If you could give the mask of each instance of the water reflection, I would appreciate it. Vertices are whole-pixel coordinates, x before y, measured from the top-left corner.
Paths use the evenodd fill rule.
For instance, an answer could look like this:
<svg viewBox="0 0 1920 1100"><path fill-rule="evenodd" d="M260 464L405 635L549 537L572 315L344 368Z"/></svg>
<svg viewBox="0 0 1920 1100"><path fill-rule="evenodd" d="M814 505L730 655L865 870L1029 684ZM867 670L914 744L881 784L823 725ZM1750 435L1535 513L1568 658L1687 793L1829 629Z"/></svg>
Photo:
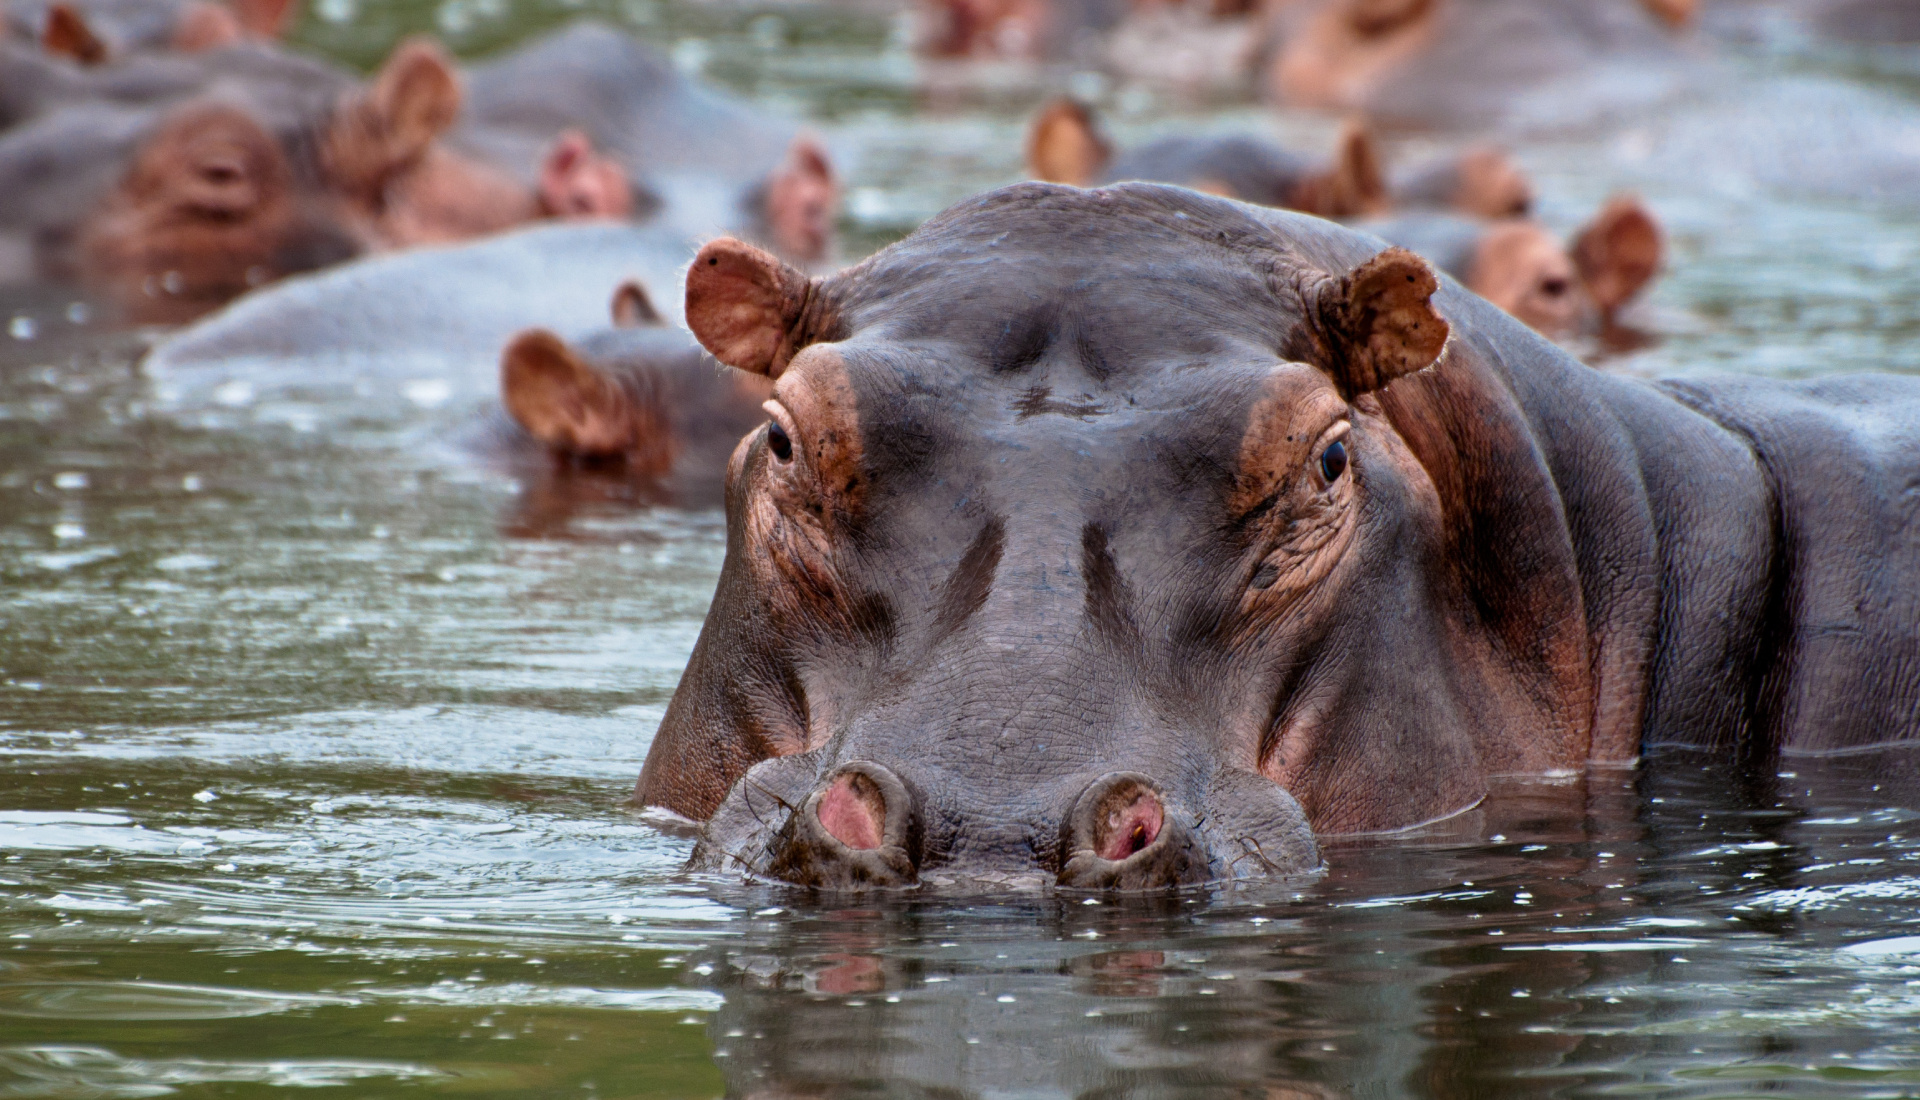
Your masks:
<svg viewBox="0 0 1920 1100"><path fill-rule="evenodd" d="M856 908L799 908L755 923L755 934L706 955L727 1001L714 1021L716 1055L735 1095L1350 1096L1718 1095L1755 1085L1796 1095L1900 1095L1920 1081L1913 1025L1920 1020L1920 954L1824 952L1783 965L1786 943L1845 938L1851 926L1912 925L1917 883L1867 872L1884 907L1821 929L1779 907L1809 878L1849 878L1889 856L1912 867L1920 852L1871 828L1845 835L1809 825L1803 786L1780 801L1729 788L1716 768L1675 760L1667 777L1510 786L1476 816L1422 842L1336 846L1326 879L1296 897L1256 898L1239 891L1166 903L1058 898L965 905L867 902ZM1858 776L1826 777L1822 799L1875 798Z"/></svg>

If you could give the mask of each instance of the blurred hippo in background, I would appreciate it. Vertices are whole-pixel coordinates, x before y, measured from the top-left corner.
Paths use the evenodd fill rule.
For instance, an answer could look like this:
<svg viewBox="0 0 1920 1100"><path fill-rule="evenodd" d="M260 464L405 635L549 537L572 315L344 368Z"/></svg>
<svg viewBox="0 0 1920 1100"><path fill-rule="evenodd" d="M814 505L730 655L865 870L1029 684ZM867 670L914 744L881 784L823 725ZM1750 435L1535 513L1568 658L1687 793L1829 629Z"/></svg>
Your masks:
<svg viewBox="0 0 1920 1100"><path fill-rule="evenodd" d="M762 405L773 393L767 378L726 369L716 362L685 329L667 324L637 280L628 280L616 291L612 304L612 327L570 343L545 327L518 332L502 352L500 367L501 405L525 441L535 444L560 465L594 467L652 483L679 504L708 506L719 505L726 461L741 437L767 421Z"/></svg>
<svg viewBox="0 0 1920 1100"><path fill-rule="evenodd" d="M1628 767L1654 746L1691 746L1771 772L1782 754L1892 750L1920 744L1920 543L1902 489L1920 475L1920 379L1880 375L1796 383L1749 377L1653 383L1593 371L1401 249L1324 221L1151 184L1088 190L1024 183L964 201L865 263L813 279L736 240L713 241L695 259L687 280L688 326L720 361L774 381L768 422L735 450L726 482L728 549L706 624L637 782L636 803L704 824L692 864L831 889L974 881L1135 890L1315 868L1315 835L1377 833L1439 820L1478 804L1494 777Z"/></svg>
<svg viewBox="0 0 1920 1100"><path fill-rule="evenodd" d="M1476 219L1430 212L1412 212L1358 223L1358 227L1424 257L1482 297L1553 340L1592 335L1606 342L1631 343L1631 335L1618 330L1618 314L1651 283L1662 265L1665 241L1656 218L1635 196L1615 196L1564 245L1538 223L1526 218Z"/></svg>
<svg viewBox="0 0 1920 1100"><path fill-rule="evenodd" d="M1173 183L1229 198L1334 218L1379 214L1394 206L1428 206L1493 218L1525 214L1533 199L1527 176L1497 147L1477 146L1390 181L1370 131L1352 122L1340 133L1331 163L1317 162L1267 140L1239 135L1169 136L1117 155L1088 106L1064 97L1046 103L1030 125L1026 153L1029 174L1038 180L1082 186L1129 180Z"/></svg>
<svg viewBox="0 0 1920 1100"><path fill-rule="evenodd" d="M439 143L461 108L459 81L443 51L428 41L405 42L366 86L329 66L263 47L239 46L196 55L202 78L189 94L145 104L87 101L50 111L0 137L0 189L20 197L0 217L0 228L14 235L11 276L75 280L110 301L128 320L171 323L191 319L264 282L375 250L463 239L546 217L620 216L630 210L630 192L618 167L595 154L583 135L565 135L546 152L533 186Z"/></svg>
<svg viewBox="0 0 1920 1100"><path fill-rule="evenodd" d="M1302 0L1282 7L1284 29L1266 78L1271 96L1283 105L1364 112L1371 120L1395 128L1478 130L1502 126L1557 127L1584 125L1619 114L1641 112L1692 86L1693 53L1680 34L1693 15L1693 0Z"/></svg>
<svg viewBox="0 0 1920 1100"><path fill-rule="evenodd" d="M839 198L839 183L824 146L785 119L684 77L662 53L605 24L582 20L469 69L467 111L449 141L457 149L497 162L532 162L528 154L565 130L576 129L621 167L645 193L641 205L652 216L694 236L728 231L755 240L797 264L820 264L831 257Z"/></svg>
<svg viewBox="0 0 1920 1100"><path fill-rule="evenodd" d="M1 14L9 38L39 42L45 51L87 65L96 65L142 51L169 50L193 52L231 45L247 40L276 41L298 20L298 0L44 0L11 0Z"/></svg>

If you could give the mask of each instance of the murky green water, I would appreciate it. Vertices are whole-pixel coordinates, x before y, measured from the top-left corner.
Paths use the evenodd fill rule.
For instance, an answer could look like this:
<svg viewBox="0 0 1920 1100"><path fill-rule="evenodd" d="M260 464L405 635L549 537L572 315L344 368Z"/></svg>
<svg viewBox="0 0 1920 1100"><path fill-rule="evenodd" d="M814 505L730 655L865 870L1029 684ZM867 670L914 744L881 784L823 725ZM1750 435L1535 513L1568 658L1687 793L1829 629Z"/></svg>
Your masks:
<svg viewBox="0 0 1920 1100"><path fill-rule="evenodd" d="M1443 835L1334 848L1328 876L1296 893L1267 888L1147 903L1058 898L885 900L845 909L680 876L688 843L653 832L621 808L700 623L722 552L717 514L636 507L618 481L494 464L457 447L473 410L436 403L367 410L321 395L173 404L131 365L140 341L69 320L65 297L27 292L6 301L14 338L0 338L0 1097L261 1096L318 1087L337 1095L740 1096L1920 1096L1920 820L1913 791L1876 778L1873 761L1786 761L1778 775L1736 777L1683 758L1573 784L1515 784ZM973 189L1017 178L1021 124L1038 91L1020 81L922 101L897 17L853 8L320 2L300 40L366 64L404 32L437 28L473 54L586 9L621 18L735 88L812 117L849 172L849 249L872 248ZM1920 220L1912 213L1729 192L1634 166L1609 145L1525 149L1554 225L1569 229L1616 185L1641 187L1672 229L1676 256L1644 319L1670 338L1610 370L1920 370ZM1309 142L1332 132L1325 119L1272 120L1247 103L1208 111L1146 89L1105 88L1122 140L1186 125L1265 126Z"/></svg>

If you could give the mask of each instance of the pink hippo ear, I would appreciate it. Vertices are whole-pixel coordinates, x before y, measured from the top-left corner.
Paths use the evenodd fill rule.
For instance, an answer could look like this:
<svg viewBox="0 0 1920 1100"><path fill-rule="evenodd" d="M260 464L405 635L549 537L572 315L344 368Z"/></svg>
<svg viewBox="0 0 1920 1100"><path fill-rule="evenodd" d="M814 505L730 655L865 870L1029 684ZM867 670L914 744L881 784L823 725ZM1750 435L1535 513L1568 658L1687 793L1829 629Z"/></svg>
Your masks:
<svg viewBox="0 0 1920 1100"><path fill-rule="evenodd" d="M542 212L551 217L570 218L626 218L632 214L632 190L625 171L618 163L599 154L583 131L569 129L561 134L542 162L538 186L538 199Z"/></svg>
<svg viewBox="0 0 1920 1100"><path fill-rule="evenodd" d="M546 329L529 329L515 336L501 353L501 391L503 404L513 419L533 437L557 453L583 457L644 456L660 443L638 404L619 383L588 364L559 337Z"/></svg>
<svg viewBox="0 0 1920 1100"><path fill-rule="evenodd" d="M182 10L170 39L171 48L184 53L197 53L231 46L245 39L246 31L241 21L230 7L212 0L194 0Z"/></svg>
<svg viewBox="0 0 1920 1100"><path fill-rule="evenodd" d="M811 135L802 133L790 146L784 161L768 180L764 217L774 245L785 255L801 263L815 263L826 259L832 245L839 198L838 182L826 151Z"/></svg>
<svg viewBox="0 0 1920 1100"><path fill-rule="evenodd" d="M42 48L48 53L67 57L83 65L94 65L105 61L109 55L106 45L95 33L83 16L73 7L65 3L55 3L49 7L41 39Z"/></svg>
<svg viewBox="0 0 1920 1100"><path fill-rule="evenodd" d="M461 105L462 93L452 62L441 45L430 39L416 38L402 42L377 74L364 103L379 121L396 153L405 158L415 156L456 121Z"/></svg>
<svg viewBox="0 0 1920 1100"><path fill-rule="evenodd" d="M666 322L651 301L644 287L637 280L629 279L621 284L614 293L610 305L612 325L617 328L662 327Z"/></svg>
<svg viewBox="0 0 1920 1100"><path fill-rule="evenodd" d="M1431 267L1413 252L1390 247L1342 277L1326 279L1308 292L1308 303L1326 350L1324 367L1347 400L1380 389L1396 379L1425 369L1439 359L1451 331L1430 300L1440 284Z"/></svg>
<svg viewBox="0 0 1920 1100"><path fill-rule="evenodd" d="M388 186L397 175L419 164L437 137L453 124L461 107L461 90L451 62L442 48L429 39L414 38L400 44L365 90L347 99L334 114L325 137L325 166L332 182L357 201L377 209Z"/></svg>
<svg viewBox="0 0 1920 1100"><path fill-rule="evenodd" d="M1691 25L1695 18L1698 6L1697 0L1640 0L1645 9L1672 29L1681 30Z"/></svg>
<svg viewBox="0 0 1920 1100"><path fill-rule="evenodd" d="M240 25L250 37L271 40L279 40L298 18L300 7L299 0L229 0Z"/></svg>
<svg viewBox="0 0 1920 1100"><path fill-rule="evenodd" d="M1084 187L1093 183L1106 168L1112 157L1112 146L1101 132L1090 109L1076 100L1062 96L1047 103L1035 117L1029 130L1026 148L1027 169L1030 176L1044 181Z"/></svg>
<svg viewBox="0 0 1920 1100"><path fill-rule="evenodd" d="M689 269L686 286L686 320L691 331L718 360L736 368L778 379L794 355L816 339L833 339L840 323L834 306L820 291L820 284L766 252L733 238L721 238L704 246Z"/></svg>
<svg viewBox="0 0 1920 1100"><path fill-rule="evenodd" d="M1383 212L1389 204L1388 189L1376 142L1369 127L1363 121L1353 120L1345 124L1337 141L1334 161L1325 171L1302 180L1288 204L1295 209L1327 218L1343 218Z"/></svg>
<svg viewBox="0 0 1920 1100"><path fill-rule="evenodd" d="M1574 263L1588 293L1607 321L1650 282L1659 269L1664 249L1662 233L1651 212L1633 195L1618 195L1609 200L1596 217L1576 235L1571 247Z"/></svg>

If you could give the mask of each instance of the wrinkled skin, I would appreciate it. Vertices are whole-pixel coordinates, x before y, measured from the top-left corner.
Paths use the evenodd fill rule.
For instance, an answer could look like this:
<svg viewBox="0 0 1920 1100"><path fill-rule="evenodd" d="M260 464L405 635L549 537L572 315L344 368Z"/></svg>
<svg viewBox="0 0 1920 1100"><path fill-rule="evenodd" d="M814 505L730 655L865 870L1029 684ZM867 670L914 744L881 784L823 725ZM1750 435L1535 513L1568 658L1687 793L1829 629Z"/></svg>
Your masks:
<svg viewBox="0 0 1920 1100"><path fill-rule="evenodd" d="M1596 335L1606 339L1617 327L1618 314L1649 285L1660 268L1664 247L1662 233L1650 212L1633 197L1622 195L1611 200L1565 245L1536 222L1520 218L1485 220L1416 212L1360 224L1390 243L1419 253L1471 290L1551 339Z"/></svg>
<svg viewBox="0 0 1920 1100"><path fill-rule="evenodd" d="M468 110L449 142L455 148L494 163L531 162L526 150L548 146L561 131L573 129L593 143L644 193L634 208L693 236L732 232L752 238L794 263L819 264L831 258L839 198L838 180L823 146L784 120L682 76L662 53L605 24L583 20L470 68L467 74Z"/></svg>
<svg viewBox="0 0 1920 1100"><path fill-rule="evenodd" d="M1493 777L1626 765L1651 746L1688 745L1765 762L1778 750L1844 751L1919 737L1920 543L1899 492L1920 470L1920 382L1905 378L1647 383L1593 372L1399 249L1313 219L1144 184L1086 191L1027 183L968 200L853 270L814 281L735 241L713 242L688 273L688 324L722 362L776 379L769 426L743 439L728 470L728 555L705 628L638 781L636 802L706 822L695 862L837 889L969 876L1127 889L1314 866L1308 836L1398 829L1474 806Z"/></svg>
<svg viewBox="0 0 1920 1100"><path fill-rule="evenodd" d="M723 369L683 329L667 326L637 282L627 282L616 292L612 307L614 327L571 344L546 329L531 329L516 335L501 353L501 403L524 437L542 448L559 464L613 471L661 487L678 504L713 505L721 500L721 473L738 438L767 421L761 405L772 393L766 378Z"/></svg>
<svg viewBox="0 0 1920 1100"><path fill-rule="evenodd" d="M1397 127L1473 130L1511 123L1579 124L1652 106L1673 95L1691 75L1683 30L1691 18L1691 3L1635 0L1317 0L1285 7L1287 29L1266 76L1269 94L1282 105L1360 111L1379 124Z"/></svg>
<svg viewBox="0 0 1920 1100"><path fill-rule="evenodd" d="M1338 137L1330 163L1319 163L1265 140L1237 135L1174 136L1117 155L1087 106L1064 97L1044 105L1029 128L1026 152L1029 176L1047 181L1082 186L1131 180L1177 184L1224 197L1333 218L1373 215L1395 206L1429 207L1488 217L1523 215L1532 202L1531 185L1522 171L1496 147L1475 145L1458 156L1421 167L1390 185L1371 134L1362 126L1350 123Z"/></svg>
<svg viewBox="0 0 1920 1100"><path fill-rule="evenodd" d="M52 112L0 138L0 179L18 178L20 201L3 219L32 242L35 273L44 278L74 278L108 298L128 320L171 323L191 319L260 283L374 250L468 239L545 217L619 217L631 210L623 175L578 134L566 134L544 155L535 186L444 147L438 139L460 112L459 80L439 48L419 41L403 44L366 87L325 66L258 45L216 50L192 61L200 78L180 95L161 94L152 103L85 102Z"/></svg>

